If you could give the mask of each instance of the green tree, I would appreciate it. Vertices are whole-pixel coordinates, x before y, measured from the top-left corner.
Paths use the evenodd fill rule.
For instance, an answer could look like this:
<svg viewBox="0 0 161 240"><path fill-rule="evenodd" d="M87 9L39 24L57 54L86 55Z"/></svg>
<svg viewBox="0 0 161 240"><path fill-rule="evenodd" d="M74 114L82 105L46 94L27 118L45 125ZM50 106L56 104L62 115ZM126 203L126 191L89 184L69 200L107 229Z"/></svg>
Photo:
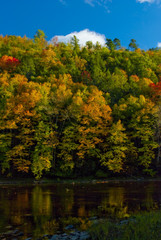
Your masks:
<svg viewBox="0 0 161 240"><path fill-rule="evenodd" d="M117 38L116 37L113 41L114 45L115 45L115 49L120 49L121 48L121 44L119 39Z"/></svg>
<svg viewBox="0 0 161 240"><path fill-rule="evenodd" d="M106 38L106 45L109 49L109 50L113 51L115 49L115 45L113 41L110 39Z"/></svg>
<svg viewBox="0 0 161 240"><path fill-rule="evenodd" d="M135 157L135 162L133 163L133 167L135 166L139 167L137 171L142 170L147 173L152 174L153 173L152 168L152 163L154 163L155 151L158 145L155 140L155 132L157 120L157 110L154 104L149 99L145 99L144 95L140 95L139 98L131 96L125 100L126 99L121 99L119 105L114 105L114 115L116 114L122 121L122 122L126 128L126 133L131 143L129 146L131 145L131 149L129 149L130 153L127 153L127 159L129 155L130 160L132 152Z"/></svg>
<svg viewBox="0 0 161 240"><path fill-rule="evenodd" d="M38 30L34 36L34 41L36 45L37 48L43 50L43 47L44 49L47 45L46 37L44 32L42 30Z"/></svg>
<svg viewBox="0 0 161 240"><path fill-rule="evenodd" d="M127 141L128 139L125 132L125 129L121 123L120 119L118 122L113 124L110 129L109 132L109 133L104 144L103 145L101 161L101 165L105 167L109 170L115 173L120 172L125 172L124 166L124 162L126 158L127 146Z"/></svg>
<svg viewBox="0 0 161 240"><path fill-rule="evenodd" d="M137 44L135 39L131 39L130 43L129 44L129 48L133 51L137 50L138 48L138 44Z"/></svg>
<svg viewBox="0 0 161 240"><path fill-rule="evenodd" d="M73 54L76 55L78 54L80 50L79 39L74 35L71 40L71 43L73 47Z"/></svg>

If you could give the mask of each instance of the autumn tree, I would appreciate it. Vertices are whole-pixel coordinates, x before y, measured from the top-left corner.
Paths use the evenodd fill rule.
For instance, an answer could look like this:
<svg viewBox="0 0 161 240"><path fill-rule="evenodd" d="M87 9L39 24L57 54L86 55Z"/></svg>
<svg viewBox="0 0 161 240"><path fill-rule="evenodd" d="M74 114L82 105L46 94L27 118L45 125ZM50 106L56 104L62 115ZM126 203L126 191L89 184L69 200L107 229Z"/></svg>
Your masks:
<svg viewBox="0 0 161 240"><path fill-rule="evenodd" d="M9 75L1 75L1 82L4 86L5 83L5 89L7 97L5 104L5 111L3 111L3 116L1 116L1 125L2 133L10 133L11 143L10 148L8 152L6 152L6 161L10 163L16 170L24 172L29 172L29 167L31 163L30 158L30 151L33 144L34 120L35 122L37 118L35 108L36 104L40 98L40 94L36 88L36 84L32 82L28 82L24 76L18 75L11 78Z"/></svg>
<svg viewBox="0 0 161 240"><path fill-rule="evenodd" d="M78 39L74 36L70 43L61 43L56 40L47 43L44 31L38 30L33 39L17 36L0 36L0 167L0 172L7 175L21 173L32 174L37 180L46 174L54 176L72 176L96 174L100 169L108 173L127 174L127 175L148 173L153 175L160 160L160 102L161 50L155 49L146 51L138 48L136 41L132 39L129 47L132 51L122 48L119 39L107 39L106 46L101 46L98 42L94 45L88 41L84 47L80 47Z"/></svg>
<svg viewBox="0 0 161 240"><path fill-rule="evenodd" d="M3 71L5 70L10 72L16 69L17 67L20 63L21 62L17 59L11 56L10 56L5 55L1 57L0 60L0 67Z"/></svg>
<svg viewBox="0 0 161 240"><path fill-rule="evenodd" d="M37 45L39 48L44 49L42 48L46 47L47 44L46 39L45 33L41 30L40 29L38 30L37 31L34 37L34 41Z"/></svg>
<svg viewBox="0 0 161 240"><path fill-rule="evenodd" d="M157 117L157 111L155 106L153 102L146 98L142 95L140 95L139 98L131 96L126 100L121 98L119 105L114 105L114 113L115 117L121 119L123 124L126 128L126 132L128 139L127 146L129 146L127 153L127 165L128 163L130 168L131 164L128 160L129 159L133 160L132 168L134 168L134 171L138 171L142 169L145 172L151 174L153 173L152 168L152 164L155 158L155 151L157 147L157 144L155 140L155 133Z"/></svg>
<svg viewBox="0 0 161 240"><path fill-rule="evenodd" d="M102 152L103 152L101 159L101 165L107 168L111 171L115 173L126 172L126 168L124 169L125 162L127 155L126 157L127 150L127 146L128 138L125 132L125 129L121 123L120 119L117 123L113 123L109 131L109 133L103 146Z"/></svg>
<svg viewBox="0 0 161 240"><path fill-rule="evenodd" d="M159 167L160 163L160 150L161 134L161 130L160 132L161 126L161 113L160 115L161 111L161 82L159 82L156 84L152 83L150 84L152 97L153 102L156 104L158 116L157 127L156 132L156 136L158 144L158 149L156 161L157 163L157 167Z"/></svg>

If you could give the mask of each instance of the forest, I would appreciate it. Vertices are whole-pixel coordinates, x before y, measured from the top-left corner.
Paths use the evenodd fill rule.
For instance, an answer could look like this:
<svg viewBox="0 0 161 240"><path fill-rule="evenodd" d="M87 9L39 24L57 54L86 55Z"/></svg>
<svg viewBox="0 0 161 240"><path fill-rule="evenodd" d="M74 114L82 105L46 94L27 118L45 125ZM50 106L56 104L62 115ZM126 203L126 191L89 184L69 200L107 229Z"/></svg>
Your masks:
<svg viewBox="0 0 161 240"><path fill-rule="evenodd" d="M98 43L94 44L88 40L85 46L80 46L78 39L74 36L69 43L58 42L56 36L51 42L47 41L43 31L38 30L33 39L17 36L0 36L0 175L5 177L24 176L33 176L37 179L44 177L63 177L74 178L90 176L98 177L121 176L154 176L159 174L161 167L160 150L161 138L160 134L161 122L161 50L157 49L141 50L133 38L127 48L122 47L119 39L107 39L106 46L102 46Z"/></svg>

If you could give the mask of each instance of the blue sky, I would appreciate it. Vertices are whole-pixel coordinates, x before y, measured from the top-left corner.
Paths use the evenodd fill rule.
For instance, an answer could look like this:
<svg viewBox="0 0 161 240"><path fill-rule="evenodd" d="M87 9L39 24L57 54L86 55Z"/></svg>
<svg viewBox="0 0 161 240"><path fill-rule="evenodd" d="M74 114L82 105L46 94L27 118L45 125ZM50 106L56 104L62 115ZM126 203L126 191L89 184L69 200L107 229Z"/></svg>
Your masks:
<svg viewBox="0 0 161 240"><path fill-rule="evenodd" d="M73 33L81 38L81 41L91 40L95 41L98 40L103 41L107 38L119 38L122 46L127 47L132 38L136 39L139 47L146 50L153 47L157 47L159 43L161 44L161 0L6 0L8 1L1 0L0 28L0 32L3 36L8 35L26 36L32 39L38 28L44 31L48 40L57 35L63 41L68 39Z"/></svg>

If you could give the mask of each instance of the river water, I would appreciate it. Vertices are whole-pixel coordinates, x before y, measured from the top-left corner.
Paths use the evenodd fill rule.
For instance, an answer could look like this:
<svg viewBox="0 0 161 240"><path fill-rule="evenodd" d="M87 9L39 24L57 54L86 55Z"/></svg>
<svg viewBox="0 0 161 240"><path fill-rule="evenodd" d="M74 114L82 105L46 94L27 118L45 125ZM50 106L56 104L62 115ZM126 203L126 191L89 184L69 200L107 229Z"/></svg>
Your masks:
<svg viewBox="0 0 161 240"><path fill-rule="evenodd" d="M45 234L54 234L62 230L66 226L70 224L77 224L78 222L82 229L89 225L89 219L114 217L118 218L127 217L133 214L137 214L139 212L157 210L161 208L161 181L115 181L113 182L108 182L76 183L64 184L64 183L36 185L0 185L0 232L4 232L8 229L12 228L21 230L24 234L23 240L24 239L32 235L35 239Z"/></svg>

